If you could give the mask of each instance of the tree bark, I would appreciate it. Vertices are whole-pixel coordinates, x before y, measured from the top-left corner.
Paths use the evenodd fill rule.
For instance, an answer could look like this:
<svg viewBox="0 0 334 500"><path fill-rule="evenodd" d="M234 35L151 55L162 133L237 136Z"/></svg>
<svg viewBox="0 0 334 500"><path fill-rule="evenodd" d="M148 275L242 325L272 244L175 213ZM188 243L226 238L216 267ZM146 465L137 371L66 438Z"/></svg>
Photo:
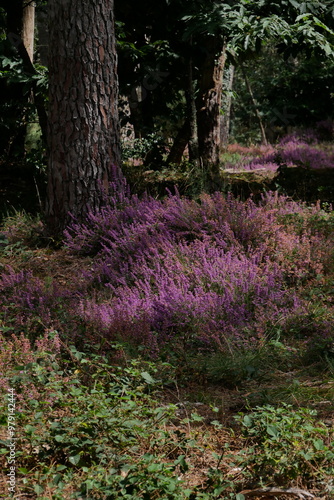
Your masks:
<svg viewBox="0 0 334 500"><path fill-rule="evenodd" d="M79 220L90 210L98 210L103 202L102 188L107 191L116 171L114 167L120 166L120 146L117 102L118 94L113 6L113 0L50 0L49 5L49 34L50 38L49 65L50 82L49 93L49 115L48 138L49 156L46 213L46 220L49 232L59 237L71 218L70 213Z"/></svg>
<svg viewBox="0 0 334 500"><path fill-rule="evenodd" d="M207 52L207 56L201 71L201 78L199 84L199 97L197 103L197 115L199 146L199 153L202 163L204 169L207 173L208 179L208 189L212 190L218 188L220 183L219 164L220 141L221 135L221 121L220 116L222 97L222 82L226 56L225 46L221 47L221 42L217 41L214 37L206 37L205 41Z"/></svg>
<svg viewBox="0 0 334 500"><path fill-rule="evenodd" d="M44 66L48 67L48 48L49 44L48 25L48 15L46 6L45 8L36 9L36 13L35 18L37 29L37 36L36 49L37 57L35 57L39 63Z"/></svg>
<svg viewBox="0 0 334 500"><path fill-rule="evenodd" d="M183 154L188 143L190 138L190 127L189 122L186 118L186 120L182 126L179 130L175 138L167 159L167 164L173 164L178 165L181 163Z"/></svg>

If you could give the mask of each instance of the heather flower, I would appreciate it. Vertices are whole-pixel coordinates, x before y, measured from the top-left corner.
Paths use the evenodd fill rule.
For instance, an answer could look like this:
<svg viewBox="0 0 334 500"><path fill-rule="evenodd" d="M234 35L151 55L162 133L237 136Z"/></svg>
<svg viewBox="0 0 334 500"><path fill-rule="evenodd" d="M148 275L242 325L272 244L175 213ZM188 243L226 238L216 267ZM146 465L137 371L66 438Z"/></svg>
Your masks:
<svg viewBox="0 0 334 500"><path fill-rule="evenodd" d="M110 298L102 301L88 299L80 301L80 314L86 322L108 337L145 343L151 345L158 340L160 346L172 339L190 337L192 342L219 343L227 336L237 342L245 342L240 333L255 322L257 309L267 307L267 318L271 315L272 321L277 315L278 307L292 302L283 284L284 275L283 270L268 258L269 241L282 227L274 220L279 210L269 196L267 205L258 206L251 200L245 203L218 193L212 196L203 195L200 203L182 198L178 195L172 196L161 202L147 198L143 200L134 199L135 210L142 209L142 215L129 220L124 219L118 230L113 229L100 237L100 251L90 278L104 284L110 291ZM68 244L77 250L78 243L71 227ZM89 225L94 220L89 216Z"/></svg>
<svg viewBox="0 0 334 500"><path fill-rule="evenodd" d="M289 138L285 138L274 151L260 158L256 158L244 166L245 169L253 170L261 168L264 168L268 170L275 170L275 165L279 166L283 165L292 167L293 166L299 166L312 169L334 168L334 155L329 152L322 150L317 147L309 145L297 136L289 136Z"/></svg>
<svg viewBox="0 0 334 500"><path fill-rule="evenodd" d="M207 349L230 349L234 345L244 348L262 340L266 330L301 307L302 300L298 296L298 289L290 286L307 282L327 272L330 266L327 247L332 238L327 219L319 206L309 208L276 193L267 193L258 204L251 199L245 202L219 193L211 195L203 194L197 202L171 193L163 200L132 195L123 181L116 184L109 205L107 198L101 210L89 213L85 221L79 223L74 220L65 233L65 243L69 250L77 253L94 255L91 268L80 277L84 292L67 292L54 285L47 286L30 272L18 272L6 267L0 279L0 308L5 317L17 312L13 327L30 329L32 318L38 318L40 332L58 325L59 304L66 319L67 334L79 335L81 326L86 339L92 341L99 336L145 346L152 355L158 355L160 350L172 343L192 348L203 347ZM36 339L36 348L43 351L47 348L43 339ZM53 353L60 347L54 344Z"/></svg>

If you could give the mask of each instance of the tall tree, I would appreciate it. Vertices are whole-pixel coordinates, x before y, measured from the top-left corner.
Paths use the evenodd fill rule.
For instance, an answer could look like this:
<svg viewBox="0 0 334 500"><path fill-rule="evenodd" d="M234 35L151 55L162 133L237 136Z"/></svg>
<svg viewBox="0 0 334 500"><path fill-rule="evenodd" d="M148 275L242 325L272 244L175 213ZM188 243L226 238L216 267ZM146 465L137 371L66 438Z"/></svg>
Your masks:
<svg viewBox="0 0 334 500"><path fill-rule="evenodd" d="M76 218L82 218L89 209L98 209L103 201L102 189L107 190L115 172L114 166L119 167L120 158L119 132L117 103L118 94L113 6L113 0L50 0L49 5L49 117L48 142L49 152L46 217L49 232L54 235L60 235L70 218L69 212Z"/></svg>
<svg viewBox="0 0 334 500"><path fill-rule="evenodd" d="M207 189L212 190L218 188L220 183L219 168L219 159L221 136L221 119L220 114L222 106L222 93L223 75L226 58L226 46L223 41L218 37L205 37L203 41L204 47L207 48L207 53L204 63L199 67L200 73L198 87L197 111L198 131L199 153L207 178L206 184Z"/></svg>

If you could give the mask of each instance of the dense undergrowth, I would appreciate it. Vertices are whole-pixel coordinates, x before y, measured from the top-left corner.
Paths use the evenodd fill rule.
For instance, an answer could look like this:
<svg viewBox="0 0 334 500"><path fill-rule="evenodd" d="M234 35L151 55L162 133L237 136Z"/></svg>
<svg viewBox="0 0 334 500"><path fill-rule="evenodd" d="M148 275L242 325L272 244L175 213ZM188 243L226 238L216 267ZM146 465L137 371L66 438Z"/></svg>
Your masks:
<svg viewBox="0 0 334 500"><path fill-rule="evenodd" d="M246 489L274 486L282 489L292 486L312 490L327 498L333 498L333 432L317 418L313 407L325 401L325 417L332 412L334 361L334 320L333 307L334 277L333 212L329 206L300 204L276 193L266 193L259 203L239 200L222 194L204 195L197 201L170 194L163 200L132 195L124 180L113 185L113 194L99 213L90 213L85 222L74 221L65 233L64 250L39 249L39 224L20 214L7 220L2 228L0 294L0 383L3 394L14 386L17 400L17 493L30 498L105 498L182 499L247 498ZM240 391L247 386L242 413L231 423L233 411L209 393L221 390ZM2 458L5 466L9 457L6 411L2 415ZM180 393L197 403L200 398L208 412L200 416ZM302 384L306 375L326 385L321 391ZM287 376L288 383L270 388L268 382ZM178 393L177 405L169 402L166 393Z"/></svg>

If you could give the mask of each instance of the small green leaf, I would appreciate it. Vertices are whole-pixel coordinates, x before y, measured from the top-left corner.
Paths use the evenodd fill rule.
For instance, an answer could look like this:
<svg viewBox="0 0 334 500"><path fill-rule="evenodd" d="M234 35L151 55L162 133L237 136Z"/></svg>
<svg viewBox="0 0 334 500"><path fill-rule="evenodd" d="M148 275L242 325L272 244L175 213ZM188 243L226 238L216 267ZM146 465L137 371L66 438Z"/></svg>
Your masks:
<svg viewBox="0 0 334 500"><path fill-rule="evenodd" d="M314 442L314 445L315 449L319 451L324 449L324 444L323 440L319 439L316 439L312 442Z"/></svg>
<svg viewBox="0 0 334 500"><path fill-rule="evenodd" d="M246 415L245 417L244 415L243 421L243 425L246 427L251 427L253 423L253 419L250 416Z"/></svg>
<svg viewBox="0 0 334 500"><path fill-rule="evenodd" d="M266 429L268 434L274 437L277 437L279 435L279 431L276 426L272 425L268 425Z"/></svg>
<svg viewBox="0 0 334 500"><path fill-rule="evenodd" d="M56 467L56 471L59 472L66 469L68 468L64 465L59 465Z"/></svg>
<svg viewBox="0 0 334 500"><path fill-rule="evenodd" d="M80 454L78 454L74 456L70 456L69 458L69 462L76 466L80 462L80 458L81 458Z"/></svg>
<svg viewBox="0 0 334 500"><path fill-rule="evenodd" d="M50 426L51 429L56 429L54 428L60 427L61 423L60 425L60 422L52 422Z"/></svg>
<svg viewBox="0 0 334 500"><path fill-rule="evenodd" d="M29 434L34 434L36 429L36 428L30 425L26 425L24 428L25 431Z"/></svg>
<svg viewBox="0 0 334 500"><path fill-rule="evenodd" d="M62 478L62 474L58 473L54 475L53 479L53 483L56 485L58 485L60 481Z"/></svg>
<svg viewBox="0 0 334 500"><path fill-rule="evenodd" d="M141 375L144 380L149 384L154 384L156 382L148 372L141 372Z"/></svg>
<svg viewBox="0 0 334 500"><path fill-rule="evenodd" d="M191 420L194 422L199 422L203 421L204 417L201 416L196 413L191 413Z"/></svg>

